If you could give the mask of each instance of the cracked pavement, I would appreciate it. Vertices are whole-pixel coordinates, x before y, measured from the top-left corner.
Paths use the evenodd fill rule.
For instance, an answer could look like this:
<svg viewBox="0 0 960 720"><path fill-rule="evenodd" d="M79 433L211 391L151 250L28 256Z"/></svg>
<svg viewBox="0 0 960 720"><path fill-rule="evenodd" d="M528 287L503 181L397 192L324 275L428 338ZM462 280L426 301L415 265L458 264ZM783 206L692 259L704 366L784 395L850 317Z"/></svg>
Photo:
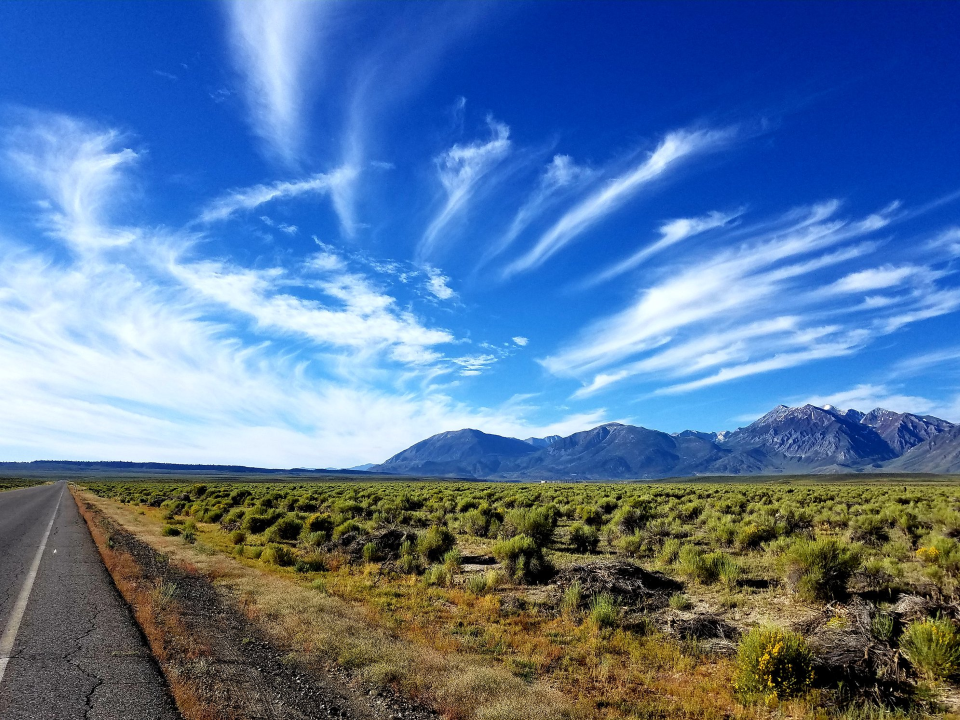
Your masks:
<svg viewBox="0 0 960 720"><path fill-rule="evenodd" d="M4 720L180 720L162 675L128 609L112 581L63 481L55 484L0 493L0 634L5 627L59 497L63 495L7 668L0 685L0 717Z"/></svg>

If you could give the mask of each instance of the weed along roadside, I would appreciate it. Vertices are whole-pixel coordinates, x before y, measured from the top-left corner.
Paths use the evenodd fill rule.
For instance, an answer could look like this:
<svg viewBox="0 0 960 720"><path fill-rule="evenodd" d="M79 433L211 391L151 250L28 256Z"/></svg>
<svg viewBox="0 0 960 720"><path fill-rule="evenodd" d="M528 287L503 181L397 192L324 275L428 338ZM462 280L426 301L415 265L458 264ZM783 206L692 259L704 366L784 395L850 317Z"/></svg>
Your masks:
<svg viewBox="0 0 960 720"><path fill-rule="evenodd" d="M440 482L200 483L91 482L75 493L89 513L100 513L114 528L107 551L162 558L141 582L154 616L185 616L211 605L210 616L240 618L233 653L246 658L248 645L272 647L280 665L344 694L337 707L398 708L403 717L494 718L867 718L936 716L951 710L960 663L956 600L960 553L960 489L951 484L859 484L521 485ZM171 670L195 696L200 672L214 678L225 630L212 621L191 631L208 645L184 649L194 655Z"/></svg>

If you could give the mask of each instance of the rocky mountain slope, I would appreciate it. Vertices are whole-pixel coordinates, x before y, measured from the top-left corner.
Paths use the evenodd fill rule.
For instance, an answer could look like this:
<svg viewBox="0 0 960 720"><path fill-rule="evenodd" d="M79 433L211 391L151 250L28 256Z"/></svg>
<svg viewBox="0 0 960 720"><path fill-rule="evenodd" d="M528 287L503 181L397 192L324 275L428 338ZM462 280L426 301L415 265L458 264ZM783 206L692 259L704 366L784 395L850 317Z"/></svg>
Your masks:
<svg viewBox="0 0 960 720"><path fill-rule="evenodd" d="M893 412L878 408L868 413L807 405L800 407L779 406L746 427L730 432L712 433L688 431L673 434L612 422L566 437L531 438L523 440L492 435L470 429L443 433L424 440L369 470L407 475L515 479L652 479L676 476L854 472L867 469L918 472L960 472L960 426L933 417Z"/></svg>
<svg viewBox="0 0 960 720"><path fill-rule="evenodd" d="M960 425L954 425L911 448L899 458L888 464L887 468L892 471L911 472L960 473Z"/></svg>

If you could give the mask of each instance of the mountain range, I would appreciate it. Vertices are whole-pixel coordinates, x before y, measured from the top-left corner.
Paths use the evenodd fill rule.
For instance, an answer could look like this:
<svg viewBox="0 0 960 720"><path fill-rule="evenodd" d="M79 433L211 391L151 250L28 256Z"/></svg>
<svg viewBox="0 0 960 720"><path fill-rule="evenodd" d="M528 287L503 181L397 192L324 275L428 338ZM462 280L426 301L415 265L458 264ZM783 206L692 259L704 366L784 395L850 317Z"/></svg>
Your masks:
<svg viewBox="0 0 960 720"><path fill-rule="evenodd" d="M525 480L542 479L583 480L620 479L648 479L704 475L740 475L830 473L869 471L960 473L960 426L935 417L894 412L878 408L867 413L828 406L789 407L780 405L745 428L717 433L686 431L671 434L621 423L609 423L565 437L515 439L468 429L439 433L410 447L368 471L407 475Z"/></svg>

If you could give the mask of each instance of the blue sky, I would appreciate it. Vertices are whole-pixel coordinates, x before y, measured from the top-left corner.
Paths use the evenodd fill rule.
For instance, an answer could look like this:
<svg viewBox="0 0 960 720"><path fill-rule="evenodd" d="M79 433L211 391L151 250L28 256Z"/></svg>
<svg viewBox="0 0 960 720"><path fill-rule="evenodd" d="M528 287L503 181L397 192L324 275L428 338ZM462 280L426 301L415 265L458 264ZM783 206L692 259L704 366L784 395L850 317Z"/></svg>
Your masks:
<svg viewBox="0 0 960 720"><path fill-rule="evenodd" d="M0 3L0 395L0 454L9 461L43 458L224 462L276 466L342 466L378 461L433 433L467 426L518 437L573 432L615 419L668 431L733 429L779 404L814 403L931 413L960 422L960 148L955 3L314 3Z"/></svg>

